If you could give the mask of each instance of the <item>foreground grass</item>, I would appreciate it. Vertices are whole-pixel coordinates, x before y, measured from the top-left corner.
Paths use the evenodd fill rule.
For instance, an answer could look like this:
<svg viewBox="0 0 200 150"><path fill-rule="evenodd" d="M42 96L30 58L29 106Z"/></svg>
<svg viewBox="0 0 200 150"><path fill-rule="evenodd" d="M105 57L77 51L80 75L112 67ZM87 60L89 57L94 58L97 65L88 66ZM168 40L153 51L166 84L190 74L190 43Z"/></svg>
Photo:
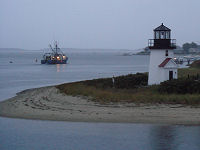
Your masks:
<svg viewBox="0 0 200 150"><path fill-rule="evenodd" d="M129 103L133 102L136 103L144 103L153 104L157 103L162 104L172 104L195 105L199 105L200 103L200 94L168 94L162 93L162 94L158 92L159 85L149 86L142 86L138 88L126 89L115 88L108 86L102 86L102 83L104 85L110 85L107 83L112 81L111 77L105 79L93 80L77 82L58 85L57 88L63 93L74 96L84 96L88 97L92 100L102 103L110 103L114 102ZM193 76L199 74L200 74L200 69L192 67L190 68L179 69L178 72L179 78L187 78L189 74L189 76ZM89 82L95 83L94 85L90 84L88 85Z"/></svg>
<svg viewBox="0 0 200 150"><path fill-rule="evenodd" d="M133 102L136 103L146 103L153 104L157 103L161 104L176 104L191 105L195 105L200 104L200 94L160 94L157 90L157 86L144 87L136 89L125 89L105 88L107 89L98 88L91 86L85 85L83 80L83 82L78 82L66 84L63 84L56 87L62 92L69 95L76 96L85 96L90 98L95 101L102 103L110 103L114 102L129 103Z"/></svg>

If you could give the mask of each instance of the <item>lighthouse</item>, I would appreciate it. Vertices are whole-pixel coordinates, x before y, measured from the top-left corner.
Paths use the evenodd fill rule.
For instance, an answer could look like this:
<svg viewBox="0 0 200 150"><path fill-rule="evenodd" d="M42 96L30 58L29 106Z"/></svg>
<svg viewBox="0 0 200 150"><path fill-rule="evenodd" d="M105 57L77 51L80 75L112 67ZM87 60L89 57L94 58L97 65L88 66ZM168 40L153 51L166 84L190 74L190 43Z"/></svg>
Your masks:
<svg viewBox="0 0 200 150"><path fill-rule="evenodd" d="M178 72L177 71L178 66L174 61L174 53L173 51L176 47L176 41L175 39L171 39L171 30L165 26L164 27L163 22L160 26L154 29L154 39L149 39L148 46L150 50L150 57L149 70L148 85L159 84L164 81L168 80L177 79Z"/></svg>

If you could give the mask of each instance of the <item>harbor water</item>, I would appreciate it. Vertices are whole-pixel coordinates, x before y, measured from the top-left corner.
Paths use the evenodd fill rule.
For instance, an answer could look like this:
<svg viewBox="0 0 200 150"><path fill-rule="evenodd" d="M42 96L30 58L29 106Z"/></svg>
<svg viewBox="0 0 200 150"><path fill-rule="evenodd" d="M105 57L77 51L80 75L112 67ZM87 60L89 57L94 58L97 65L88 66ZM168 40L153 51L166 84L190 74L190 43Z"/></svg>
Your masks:
<svg viewBox="0 0 200 150"><path fill-rule="evenodd" d="M149 150L200 150L200 145L199 141L200 135L200 126L188 126L148 124L135 124L113 123L93 123L73 122L49 121L31 120L4 118L0 116L0 150L80 150L84 149L91 150L122 150L126 149ZM95 51L89 52L75 51L77 52L69 51L71 52L66 51L67 56L69 57L68 64L48 65L41 65L40 60L44 51L36 50L2 49L0 51L0 101L2 101L16 95L16 93L26 89L59 84L69 82L98 78L117 76L140 72L147 72L148 70L149 56L141 55L126 55L125 57L121 51L111 51L107 52Z"/></svg>

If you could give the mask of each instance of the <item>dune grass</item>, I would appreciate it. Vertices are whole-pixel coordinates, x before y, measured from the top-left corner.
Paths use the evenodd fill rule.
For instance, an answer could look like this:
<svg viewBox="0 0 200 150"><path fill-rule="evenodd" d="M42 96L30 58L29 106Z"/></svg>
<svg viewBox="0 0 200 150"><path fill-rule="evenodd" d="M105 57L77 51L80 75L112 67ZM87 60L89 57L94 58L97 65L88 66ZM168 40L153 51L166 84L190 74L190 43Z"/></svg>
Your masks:
<svg viewBox="0 0 200 150"><path fill-rule="evenodd" d="M123 103L144 103L153 104L157 103L162 104L176 104L191 105L195 105L200 104L200 94L160 94L157 90L158 86L140 87L142 88L132 89L122 89L108 88L102 89L104 88L98 88L91 86L86 85L83 83L84 81L82 82L77 82L59 85L56 87L63 93L74 96L85 96L89 98L94 101L99 102L103 104L108 103L118 102Z"/></svg>
<svg viewBox="0 0 200 150"><path fill-rule="evenodd" d="M89 81L85 81L69 83L58 85L57 88L63 93L74 96L85 96L89 98L94 101L96 101L100 103L111 103L115 102L126 103L136 103L159 104L175 104L190 105L195 106L200 104L200 94L168 94L162 93L162 94L158 92L159 85L147 86L143 85L139 87L126 89L126 88L120 89L122 88L116 88L108 86L95 86L91 84L87 84L93 82L93 80L87 80ZM183 78L187 78L189 73L190 76L195 75L199 73L200 75L200 69L196 68L186 68L182 69L179 69L178 74L179 72L179 77ZM107 81L109 82L113 79L109 78L104 79L96 80L95 79L95 84L102 84L103 82L107 83ZM127 76L123 76L124 79Z"/></svg>

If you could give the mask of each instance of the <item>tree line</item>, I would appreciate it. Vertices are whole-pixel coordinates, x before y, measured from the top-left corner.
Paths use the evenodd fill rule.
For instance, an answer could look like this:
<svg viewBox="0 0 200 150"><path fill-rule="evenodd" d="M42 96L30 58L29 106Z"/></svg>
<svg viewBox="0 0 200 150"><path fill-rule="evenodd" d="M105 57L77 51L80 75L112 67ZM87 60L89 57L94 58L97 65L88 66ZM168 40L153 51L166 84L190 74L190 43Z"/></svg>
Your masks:
<svg viewBox="0 0 200 150"><path fill-rule="evenodd" d="M194 42L190 42L192 43L184 43L182 46L182 47L185 52L185 53L189 53L189 49L192 48L199 48L200 46L200 45L199 45Z"/></svg>

